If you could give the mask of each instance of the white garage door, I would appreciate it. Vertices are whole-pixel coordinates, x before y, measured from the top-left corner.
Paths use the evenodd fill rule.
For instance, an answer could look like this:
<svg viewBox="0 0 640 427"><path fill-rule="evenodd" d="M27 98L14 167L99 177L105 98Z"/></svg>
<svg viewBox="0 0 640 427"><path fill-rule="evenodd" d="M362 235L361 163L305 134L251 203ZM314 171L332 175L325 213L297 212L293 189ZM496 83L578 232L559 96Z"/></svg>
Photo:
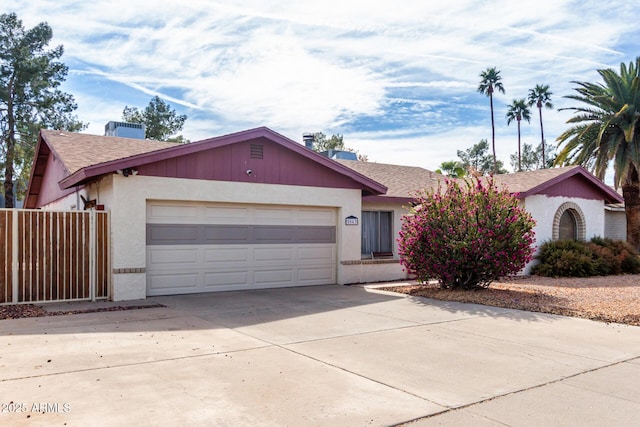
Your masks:
<svg viewBox="0 0 640 427"><path fill-rule="evenodd" d="M147 292L149 296L216 291L328 284L336 283L336 209L272 205L212 204L162 201L150 201L147 205Z"/></svg>

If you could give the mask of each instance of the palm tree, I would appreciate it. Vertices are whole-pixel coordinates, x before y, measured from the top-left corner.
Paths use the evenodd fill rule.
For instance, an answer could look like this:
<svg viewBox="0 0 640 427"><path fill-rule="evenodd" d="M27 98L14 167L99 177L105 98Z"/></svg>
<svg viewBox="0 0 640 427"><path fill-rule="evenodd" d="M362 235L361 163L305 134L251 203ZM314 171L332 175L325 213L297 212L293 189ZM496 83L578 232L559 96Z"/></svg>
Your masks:
<svg viewBox="0 0 640 427"><path fill-rule="evenodd" d="M477 91L489 97L490 102L492 133L492 144L494 168L493 173L496 174L498 170L495 146L495 130L493 104L493 93L495 89L504 94L505 92L504 88L501 82L500 72L495 67L491 67L480 73L481 80L479 85Z"/></svg>
<svg viewBox="0 0 640 427"><path fill-rule="evenodd" d="M506 115L508 126L513 120L517 120L518 130L518 172L522 171L521 164L521 132L520 123L522 119L527 120L525 121L530 122L531 117L531 113L525 100L526 99L520 99L516 100L514 99L511 104L508 108Z"/></svg>
<svg viewBox="0 0 640 427"><path fill-rule="evenodd" d="M616 187L622 187L627 223L627 242L640 249L640 57L627 66L621 62L619 75L614 69L602 69L598 71L604 82L596 84L587 82L571 82L579 86L575 89L578 94L565 97L586 104L580 107L566 108L577 113L566 122L575 125L558 137L558 141L565 144L556 159L556 164L580 164L592 170L598 178L603 179L608 166L612 163L615 171L614 182Z"/></svg>
<svg viewBox="0 0 640 427"><path fill-rule="evenodd" d="M536 105L539 111L540 126L541 134L542 160L542 168L546 168L545 145L542 116L542 106L549 109L553 108L551 101L552 92L549 91L549 85L541 85L537 84L534 89L529 89L528 100L528 105L531 106Z"/></svg>

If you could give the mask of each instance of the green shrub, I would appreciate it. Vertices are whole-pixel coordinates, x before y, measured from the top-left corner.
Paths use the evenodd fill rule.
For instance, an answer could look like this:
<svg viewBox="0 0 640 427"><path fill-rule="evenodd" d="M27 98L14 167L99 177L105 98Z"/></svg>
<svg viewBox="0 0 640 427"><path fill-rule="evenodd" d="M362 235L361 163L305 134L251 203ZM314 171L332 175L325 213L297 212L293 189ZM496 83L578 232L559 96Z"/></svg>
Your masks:
<svg viewBox="0 0 640 427"><path fill-rule="evenodd" d="M518 272L532 259L533 227L535 223L529 213L519 206L518 200L505 189L498 189L492 179L486 181L472 179L459 181L446 180L442 190L425 192L417 196L417 203L403 219L402 227L398 241L402 264L406 270L420 281L425 282L431 279L437 279L441 287L469 289L487 286L500 277Z"/></svg>
<svg viewBox="0 0 640 427"><path fill-rule="evenodd" d="M541 262L532 268L532 274L553 277L577 277L600 276L625 273L632 274L640 273L640 257L633 247L625 242L595 237L589 242L579 242L571 240L548 242L541 245L539 253L536 258Z"/></svg>

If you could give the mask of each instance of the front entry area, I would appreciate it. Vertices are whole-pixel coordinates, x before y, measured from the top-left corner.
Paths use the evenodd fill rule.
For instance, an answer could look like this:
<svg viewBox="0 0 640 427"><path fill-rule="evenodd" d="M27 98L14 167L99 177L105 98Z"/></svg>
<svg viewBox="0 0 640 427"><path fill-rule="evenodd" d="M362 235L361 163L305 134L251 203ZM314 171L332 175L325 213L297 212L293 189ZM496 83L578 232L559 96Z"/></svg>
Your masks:
<svg viewBox="0 0 640 427"><path fill-rule="evenodd" d="M147 295L152 296L219 291L330 284L336 283L337 252L336 237L337 212L335 208L290 206L286 205L262 205L161 201L147 201L146 250Z"/></svg>

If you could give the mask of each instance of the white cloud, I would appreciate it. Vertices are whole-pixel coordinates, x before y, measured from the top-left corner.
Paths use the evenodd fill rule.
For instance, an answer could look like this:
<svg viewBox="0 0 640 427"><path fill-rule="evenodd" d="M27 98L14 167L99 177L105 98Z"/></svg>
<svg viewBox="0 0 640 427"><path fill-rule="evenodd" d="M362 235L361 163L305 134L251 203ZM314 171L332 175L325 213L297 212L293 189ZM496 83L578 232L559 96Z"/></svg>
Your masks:
<svg viewBox="0 0 640 427"><path fill-rule="evenodd" d="M80 106L79 118L104 125L106 121L119 118L124 105L135 105L157 93L189 115L183 134L193 140L264 124L295 139L304 131L347 132L344 138L373 159L433 167L490 134L487 99L476 92L480 70L495 65L501 70L507 95L495 94L496 122L502 160L508 165L508 153L515 151L515 126L507 127L503 117L510 99L524 97L536 83L550 83L556 107L571 106L571 102L561 97L574 91L570 80L599 80L595 69L634 59L638 52L628 52L639 35L637 28L640 12L632 2L614 1L539 0L535 2L457 0L437 3L420 0L395 1L293 0L257 1L163 0L161 8L157 3L116 0L79 1L19 0L12 7L29 27L46 19L54 29L54 42L66 45L63 59L72 66L73 92ZM570 112L544 111L547 140L552 140L565 129ZM523 126L523 136L529 143L538 143L537 112L533 111L532 124ZM100 89L81 86L80 81L105 86Z"/></svg>

